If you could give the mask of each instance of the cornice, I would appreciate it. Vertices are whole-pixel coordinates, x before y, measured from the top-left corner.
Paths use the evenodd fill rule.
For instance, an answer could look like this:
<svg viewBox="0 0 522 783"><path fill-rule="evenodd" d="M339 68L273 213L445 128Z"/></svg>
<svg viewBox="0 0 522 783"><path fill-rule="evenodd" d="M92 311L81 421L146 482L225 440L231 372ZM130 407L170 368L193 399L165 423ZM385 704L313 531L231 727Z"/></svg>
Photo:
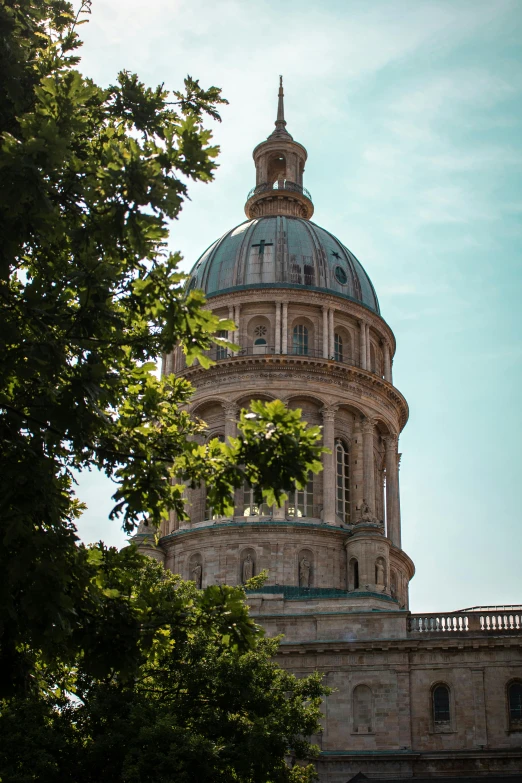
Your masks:
<svg viewBox="0 0 522 783"><path fill-rule="evenodd" d="M266 534L270 529L277 528L279 533L311 532L328 537L336 536L342 538L347 538L347 530L319 523L310 523L268 519L254 522L242 522L214 523L195 528L183 528L172 532L159 540L158 545L163 548L175 543L181 539L185 540L195 537L199 537L203 534L213 534L218 531L223 532L236 532L240 530L246 530L250 532Z"/></svg>
<svg viewBox="0 0 522 783"><path fill-rule="evenodd" d="M460 653L511 647L522 648L522 632L517 636L486 636L482 634L455 634L451 637L445 636L422 639L405 637L373 638L350 640L329 639L294 641L281 641L277 655L312 654L330 652L334 654L365 652L375 653L396 651L414 653L440 650L444 652L456 651ZM327 615L329 612L310 612L305 614L286 614L256 615L256 619L271 619L298 618L308 619ZM377 610L362 611L340 611L335 614L370 616L376 619L383 614L403 614L406 618L409 613ZM410 663L411 666L422 665L426 663Z"/></svg>
<svg viewBox="0 0 522 783"><path fill-rule="evenodd" d="M408 574L409 580L411 580L415 573L415 566L411 558L407 555L405 551L392 544L390 546L390 557L396 561L399 561L405 567Z"/></svg>
<svg viewBox="0 0 522 783"><path fill-rule="evenodd" d="M273 375L276 379L279 373L292 372L292 379L299 380L298 369L314 376L318 382L328 385L341 385L342 382L359 384L359 389L352 389L368 396L378 393L376 400L385 407L391 405L398 414L400 430L407 424L409 409L405 398L393 384L368 371L349 365L342 364L325 358L293 355L289 354L235 356L220 361L208 369L204 369L200 366L193 366L178 373L191 381L197 388L193 402L197 401L197 393L210 385L214 390L222 378L223 382L246 369L250 371L262 370L266 377Z"/></svg>

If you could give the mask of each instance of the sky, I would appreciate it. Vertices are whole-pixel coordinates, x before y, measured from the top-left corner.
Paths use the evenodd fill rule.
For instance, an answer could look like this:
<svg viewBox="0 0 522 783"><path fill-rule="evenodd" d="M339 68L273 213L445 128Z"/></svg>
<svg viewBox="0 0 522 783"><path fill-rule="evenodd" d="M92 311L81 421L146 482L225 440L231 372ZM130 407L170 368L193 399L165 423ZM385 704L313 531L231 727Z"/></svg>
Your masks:
<svg viewBox="0 0 522 783"><path fill-rule="evenodd" d="M522 489L521 462L522 314L522 52L522 3L518 0L298 0L94 0L89 24L79 28L85 41L80 68L102 85L110 84L122 68L136 73L147 85L179 89L188 73L204 86L219 85L230 104L222 109L223 124L210 123L221 151L215 183L191 186L190 200L171 229L170 246L183 253L186 272L210 243L244 219L243 204L255 180L251 150L274 129L279 73L284 75L287 130L309 150L304 183L313 195L316 223L332 232L357 256L374 282L383 315L398 339L393 381L409 402L410 418L399 442L403 547L417 565L410 587L410 606L413 612L449 611L477 605L522 604ZM119 545L126 540L117 523L108 521L113 486L95 472L81 476L77 493L89 506L78 528L84 540Z"/></svg>

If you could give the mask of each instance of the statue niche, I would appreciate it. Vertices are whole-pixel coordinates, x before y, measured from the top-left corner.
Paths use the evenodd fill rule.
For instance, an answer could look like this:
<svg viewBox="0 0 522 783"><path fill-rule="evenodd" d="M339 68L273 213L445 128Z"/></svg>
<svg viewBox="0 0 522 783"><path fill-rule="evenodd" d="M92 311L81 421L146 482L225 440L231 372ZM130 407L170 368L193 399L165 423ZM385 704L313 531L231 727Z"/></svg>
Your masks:
<svg viewBox="0 0 522 783"><path fill-rule="evenodd" d="M255 554L249 550L242 554L243 556L241 568L241 583L245 584L245 583L255 575Z"/></svg>
<svg viewBox="0 0 522 783"><path fill-rule="evenodd" d="M386 590L386 569L385 562L383 558L379 557L376 561L375 566L375 583L377 590L382 591Z"/></svg>
<svg viewBox="0 0 522 783"><path fill-rule="evenodd" d="M202 587L202 578L203 574L202 559L199 553L191 556L189 563L189 579L195 582L196 588L201 589Z"/></svg>
<svg viewBox="0 0 522 783"><path fill-rule="evenodd" d="M298 560L298 579L299 587L304 588L310 588L312 585L312 570L313 556L311 552L305 549L304 551L300 552Z"/></svg>

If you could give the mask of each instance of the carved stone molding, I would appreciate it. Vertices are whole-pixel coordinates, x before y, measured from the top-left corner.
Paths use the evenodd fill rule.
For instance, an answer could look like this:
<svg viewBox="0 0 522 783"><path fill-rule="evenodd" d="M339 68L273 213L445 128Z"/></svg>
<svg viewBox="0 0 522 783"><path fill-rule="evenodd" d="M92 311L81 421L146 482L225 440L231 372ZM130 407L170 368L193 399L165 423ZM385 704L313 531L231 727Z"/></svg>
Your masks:
<svg viewBox="0 0 522 783"><path fill-rule="evenodd" d="M350 365L339 365L338 367L325 369L326 360L321 358L313 359L282 355L277 357L263 357L233 358L219 363L208 370L197 367L184 370L181 374L193 382L197 389L211 387L215 388L221 384L237 384L249 381L255 383L260 379L272 379L276 381L287 379L294 381L311 381L341 388L375 400L388 411L393 411L399 418L399 425L401 430L406 423L409 413L406 401L399 391L380 378Z"/></svg>

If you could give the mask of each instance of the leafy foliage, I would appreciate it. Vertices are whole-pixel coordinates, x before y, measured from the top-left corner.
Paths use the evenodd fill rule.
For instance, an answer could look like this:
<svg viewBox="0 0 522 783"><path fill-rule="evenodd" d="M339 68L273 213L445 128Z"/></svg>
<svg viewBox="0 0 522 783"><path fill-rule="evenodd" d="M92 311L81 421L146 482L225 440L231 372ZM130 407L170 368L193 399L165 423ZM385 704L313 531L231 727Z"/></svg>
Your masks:
<svg viewBox="0 0 522 783"><path fill-rule="evenodd" d="M141 783L189 783L196 781L258 783L311 781L314 767L288 766L284 758L312 759L318 751L304 737L319 731L320 699L327 691L316 674L299 680L272 661L279 641L264 639L261 629L248 616L243 588L211 587L202 592L166 572L155 562L145 562L131 572L120 598L144 613L141 644L148 654L131 679L114 674L100 678L93 675L82 656L71 669L49 667L41 674L48 687L43 694L3 702L0 718L0 777L4 783L37 779L43 783L97 783L99 779ZM113 629L117 644L121 637L119 624ZM93 549L93 556L100 556L100 549ZM76 697L68 700L67 691ZM112 550L110 557L120 557Z"/></svg>
<svg viewBox="0 0 522 783"><path fill-rule="evenodd" d="M166 609L142 586L137 599L129 586L140 559L132 549L121 553L78 546L76 522L84 507L74 493L74 471L101 469L116 483L114 516L129 533L142 518L156 526L171 508L183 515L181 480L193 486L205 480L213 507L228 510L230 494L246 477L269 502L319 468L318 431L306 429L295 412L286 411L280 403L256 404L241 420L239 437L229 444L197 445L205 426L185 412L193 388L181 377L156 378L157 360L179 342L189 362L211 363L205 353L232 324L218 319L206 308L202 292L185 290L177 265L181 257L167 252L168 222L179 215L191 181L211 182L218 150L204 124L207 117L219 120L219 106L225 102L216 86L205 89L189 75L182 90L171 94L161 85L152 89L124 70L112 86L101 88L77 70L80 41L76 32L91 4L84 1L76 15L67 0L0 0L0 235L0 525L0 695L46 693L52 701L46 672L80 666L85 677L104 681L118 673L118 688L136 677L159 641L148 620ZM204 594L209 616L226 616L222 605L233 598L211 590ZM181 588L169 608L181 621L187 611ZM243 641L252 634L246 621L240 627ZM231 641L239 631L234 625L228 633Z"/></svg>

